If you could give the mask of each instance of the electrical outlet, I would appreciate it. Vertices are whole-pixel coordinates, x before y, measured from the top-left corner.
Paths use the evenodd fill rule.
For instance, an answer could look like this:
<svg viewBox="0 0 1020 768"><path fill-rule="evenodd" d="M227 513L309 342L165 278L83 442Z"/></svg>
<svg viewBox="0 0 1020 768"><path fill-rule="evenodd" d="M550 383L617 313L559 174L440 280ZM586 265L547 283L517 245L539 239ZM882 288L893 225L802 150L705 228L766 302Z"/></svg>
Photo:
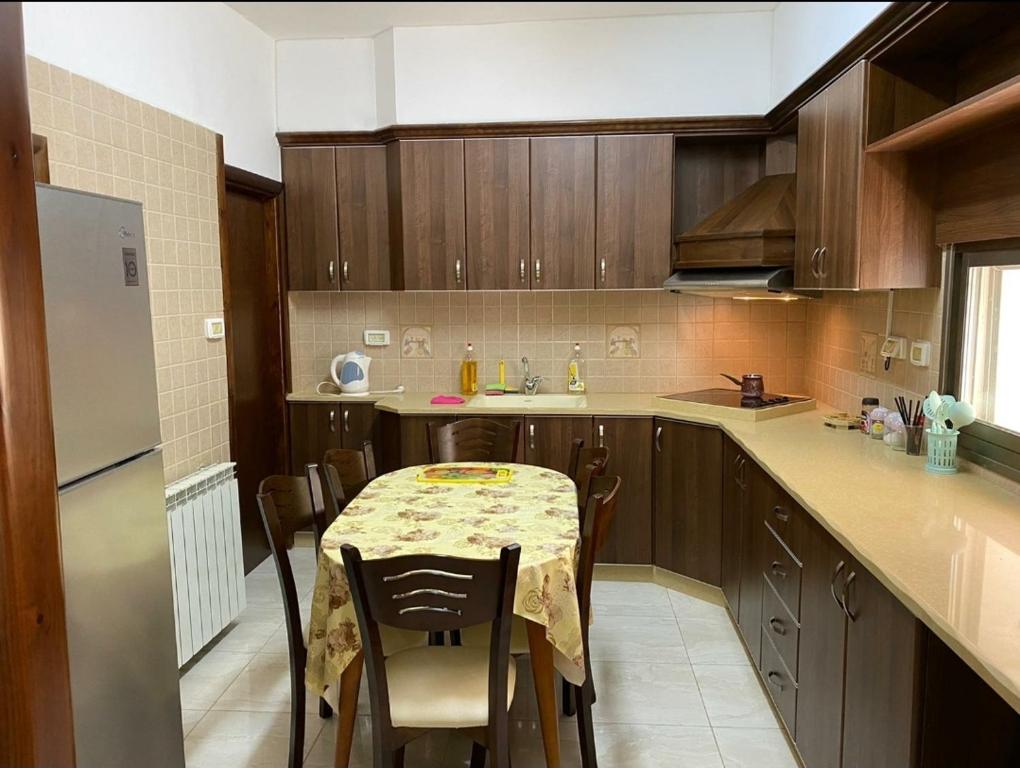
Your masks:
<svg viewBox="0 0 1020 768"><path fill-rule="evenodd" d="M878 349L878 338L877 334L871 333L860 333L860 347L859 368L861 372L875 374Z"/></svg>

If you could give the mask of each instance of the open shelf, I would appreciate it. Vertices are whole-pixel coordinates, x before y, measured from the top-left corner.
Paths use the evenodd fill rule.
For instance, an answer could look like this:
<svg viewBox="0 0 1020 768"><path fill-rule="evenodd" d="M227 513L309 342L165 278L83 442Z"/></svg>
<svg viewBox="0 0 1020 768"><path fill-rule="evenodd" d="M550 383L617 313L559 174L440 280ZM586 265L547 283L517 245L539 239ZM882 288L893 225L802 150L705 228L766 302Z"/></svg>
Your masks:
<svg viewBox="0 0 1020 768"><path fill-rule="evenodd" d="M1012 117L1020 118L1020 74L991 88L881 139L866 145L867 153L913 151L933 146L994 124L1008 121Z"/></svg>

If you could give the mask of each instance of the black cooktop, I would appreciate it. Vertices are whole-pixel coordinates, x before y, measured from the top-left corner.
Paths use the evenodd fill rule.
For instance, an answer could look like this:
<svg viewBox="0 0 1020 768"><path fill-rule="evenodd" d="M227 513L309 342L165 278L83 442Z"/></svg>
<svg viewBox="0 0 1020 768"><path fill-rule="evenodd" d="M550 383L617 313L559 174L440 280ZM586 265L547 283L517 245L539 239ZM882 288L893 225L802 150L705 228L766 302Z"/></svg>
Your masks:
<svg viewBox="0 0 1020 768"><path fill-rule="evenodd" d="M739 390L719 388L713 388L661 396L666 399L737 408L750 408L755 409L806 401L811 398L803 396L792 396L767 393L760 398L749 398L742 396Z"/></svg>

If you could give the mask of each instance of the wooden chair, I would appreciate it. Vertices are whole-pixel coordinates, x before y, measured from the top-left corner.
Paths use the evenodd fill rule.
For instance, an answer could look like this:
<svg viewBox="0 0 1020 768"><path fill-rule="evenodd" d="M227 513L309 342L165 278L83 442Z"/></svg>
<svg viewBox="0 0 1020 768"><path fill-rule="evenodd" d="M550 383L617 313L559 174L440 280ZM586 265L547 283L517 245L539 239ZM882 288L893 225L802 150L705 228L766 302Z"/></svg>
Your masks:
<svg viewBox="0 0 1020 768"><path fill-rule="evenodd" d="M583 527L583 519L589 493L589 484L592 477L603 475L608 467L610 453L608 448L602 447L584 448L582 439L578 438L573 441L568 465L568 474L574 481L578 491L579 520Z"/></svg>
<svg viewBox="0 0 1020 768"><path fill-rule="evenodd" d="M429 462L436 463L468 461L513 463L517 460L520 431L520 422L516 422L510 427L490 420L478 418L469 418L446 425L428 424L427 432Z"/></svg>
<svg viewBox="0 0 1020 768"><path fill-rule="evenodd" d="M593 477L582 531L580 557L577 575L577 592L579 604L586 679L581 687L569 686L572 691L580 742L583 768L597 768L592 716L592 706L595 701L595 691L590 657L589 632L591 613L591 596L594 568L596 557L604 544L615 513L617 498L621 484L620 478L615 476Z"/></svg>
<svg viewBox="0 0 1020 768"><path fill-rule="evenodd" d="M257 497L258 505L277 573L283 598L290 662L291 692L291 712L288 768L301 768L304 754L305 709L305 688L304 679L307 656L298 595L287 547L292 545L295 532L312 526L315 536L317 553L326 524L321 484L316 467L310 464L306 469L306 477L275 475L262 479ZM319 715L324 718L332 717L332 709L328 703L320 699Z"/></svg>
<svg viewBox="0 0 1020 768"><path fill-rule="evenodd" d="M339 515L347 504L360 493L367 484L377 477L373 446L371 441L364 441L361 450L337 448L328 450L323 457L322 469L331 498L332 513L334 518Z"/></svg>
<svg viewBox="0 0 1020 768"><path fill-rule="evenodd" d="M484 764L487 749L491 768L509 768L508 713L516 683L516 663L509 654L511 620L520 554L519 545L504 546L498 560L477 560L427 555L412 555L365 561L356 547L345 544L341 549L357 613L368 673L372 715L374 768L402 768L406 744L433 728L469 729L473 738L472 767ZM410 649L384 657L379 625L436 633L451 631L491 621L490 644L485 647L433 646Z"/></svg>

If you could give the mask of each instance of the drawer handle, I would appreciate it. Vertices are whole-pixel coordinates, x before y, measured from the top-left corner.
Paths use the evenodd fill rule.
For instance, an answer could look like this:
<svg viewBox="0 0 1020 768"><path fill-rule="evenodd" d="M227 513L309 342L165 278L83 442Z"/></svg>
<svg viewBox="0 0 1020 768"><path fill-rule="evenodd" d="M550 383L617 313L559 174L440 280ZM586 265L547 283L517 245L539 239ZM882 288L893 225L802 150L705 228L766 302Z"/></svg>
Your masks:
<svg viewBox="0 0 1020 768"><path fill-rule="evenodd" d="M519 266L519 272L520 282L524 284L526 277L526 267L525 260L521 258Z"/></svg>
<svg viewBox="0 0 1020 768"><path fill-rule="evenodd" d="M779 692L785 691L785 686L782 681L783 677L781 674L775 671L769 671L767 674L767 678L770 683L778 688Z"/></svg>
<svg viewBox="0 0 1020 768"><path fill-rule="evenodd" d="M600 269L601 283L605 286L607 273L607 268L606 259L602 258L600 262Z"/></svg>
<svg viewBox="0 0 1020 768"><path fill-rule="evenodd" d="M336 429L335 410L331 409L329 412L329 428L331 433L335 433Z"/></svg>
<svg viewBox="0 0 1020 768"><path fill-rule="evenodd" d="M330 283L335 283L335 261L330 259L328 266L328 275Z"/></svg>
<svg viewBox="0 0 1020 768"><path fill-rule="evenodd" d="M542 278L541 265L541 259L535 259L535 278L536 282L540 283Z"/></svg>
<svg viewBox="0 0 1020 768"><path fill-rule="evenodd" d="M655 434L655 447L657 452L660 453L662 452L661 437L663 430L663 426L657 426Z"/></svg>
<svg viewBox="0 0 1020 768"><path fill-rule="evenodd" d="M850 588L856 579L856 571L851 571L845 580L842 591L841 603L845 614L851 622L856 621L857 614L849 608L850 596Z"/></svg>
<svg viewBox="0 0 1020 768"><path fill-rule="evenodd" d="M455 280L458 285L462 282L462 273L461 260L456 258L455 263Z"/></svg>
<svg viewBox="0 0 1020 768"><path fill-rule="evenodd" d="M348 283L349 281L349 262L344 259L342 269L342 276L343 282Z"/></svg>
<svg viewBox="0 0 1020 768"><path fill-rule="evenodd" d="M599 447L604 449L604 425L600 424L598 428L599 442Z"/></svg>
<svg viewBox="0 0 1020 768"><path fill-rule="evenodd" d="M845 607L839 596L836 595L835 583L840 574L845 568L845 562L841 560L837 565L830 582L830 593L835 603L845 612Z"/></svg>
<svg viewBox="0 0 1020 768"><path fill-rule="evenodd" d="M781 636L785 636L787 632L783 621L776 617L770 617L768 621L770 626L775 633Z"/></svg>
<svg viewBox="0 0 1020 768"><path fill-rule="evenodd" d="M535 425L531 424L529 427L529 445L530 449L535 450Z"/></svg>
<svg viewBox="0 0 1020 768"><path fill-rule="evenodd" d="M783 579L787 579L787 572L782 566L782 562L777 560L771 563L770 568L773 574Z"/></svg>
<svg viewBox="0 0 1020 768"><path fill-rule="evenodd" d="M349 409L344 409L343 414L343 430L346 434L350 432L350 413Z"/></svg>
<svg viewBox="0 0 1020 768"><path fill-rule="evenodd" d="M789 512L785 511L783 507L778 505L773 508L772 512L779 521L785 524L789 522L790 518Z"/></svg>

